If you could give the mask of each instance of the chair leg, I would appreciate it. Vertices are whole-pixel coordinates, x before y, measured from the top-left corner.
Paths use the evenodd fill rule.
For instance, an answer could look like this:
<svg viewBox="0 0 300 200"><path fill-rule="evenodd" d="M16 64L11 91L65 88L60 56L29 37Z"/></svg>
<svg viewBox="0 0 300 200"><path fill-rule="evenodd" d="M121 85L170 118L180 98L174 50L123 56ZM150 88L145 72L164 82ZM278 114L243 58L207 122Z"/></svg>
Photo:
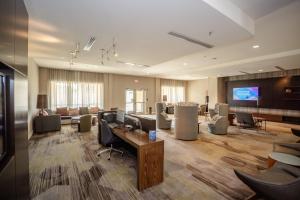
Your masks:
<svg viewBox="0 0 300 200"><path fill-rule="evenodd" d="M98 158L102 153L104 153L110 151L110 148L106 148L108 149L105 149L97 153Z"/></svg>
<svg viewBox="0 0 300 200"><path fill-rule="evenodd" d="M111 143L110 152L109 150L108 160L110 160L112 151L113 150L112 145Z"/></svg>
<svg viewBox="0 0 300 200"><path fill-rule="evenodd" d="M108 148L99 152L100 153L97 153L98 158L102 153L109 152L108 154L108 158L106 159L110 160L111 159L111 155L113 151L120 153L121 153L121 156L123 156L123 151L113 148L113 147L112 143L111 146Z"/></svg>

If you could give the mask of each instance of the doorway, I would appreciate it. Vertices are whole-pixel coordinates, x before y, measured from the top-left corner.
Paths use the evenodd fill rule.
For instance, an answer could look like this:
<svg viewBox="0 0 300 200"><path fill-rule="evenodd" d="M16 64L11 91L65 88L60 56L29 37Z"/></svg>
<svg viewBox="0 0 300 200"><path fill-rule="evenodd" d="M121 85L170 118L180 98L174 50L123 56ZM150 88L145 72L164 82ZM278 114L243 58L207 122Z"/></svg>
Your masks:
<svg viewBox="0 0 300 200"><path fill-rule="evenodd" d="M146 90L142 89L126 89L125 100L126 98L126 104L125 109L126 113L133 113L140 114L144 114L146 110L146 106L147 94Z"/></svg>

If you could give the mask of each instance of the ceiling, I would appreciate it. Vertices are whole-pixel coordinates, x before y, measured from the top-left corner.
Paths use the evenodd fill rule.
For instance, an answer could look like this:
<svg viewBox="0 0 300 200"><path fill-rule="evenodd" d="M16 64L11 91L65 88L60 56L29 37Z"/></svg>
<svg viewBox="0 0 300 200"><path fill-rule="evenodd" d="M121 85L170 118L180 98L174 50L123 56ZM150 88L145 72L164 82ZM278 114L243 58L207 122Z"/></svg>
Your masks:
<svg viewBox="0 0 300 200"><path fill-rule="evenodd" d="M291 4L291 0L284 1L280 0L233 0L229 1L219 0L212 1L206 0L166 0L162 1L156 0L149 1L143 0L87 0L83 1L77 0L51 1L25 0L30 15L29 30L29 54L40 66L66 69L123 74L191 80L213 76L224 76L237 75L241 71L250 68L251 73L261 69L265 71L275 70L274 66L280 64L287 68L300 68L300 62L299 55L300 43L298 39L300 16L297 9L300 9L300 4L298 0ZM118 57L101 65L101 58L100 49L111 47L114 37L116 41ZM168 35L171 30L215 46L211 49ZM70 50L74 50L76 42L80 42L80 52L73 65L70 65ZM96 36L96 41L90 51L82 51L83 47L91 36ZM124 64L127 62L151 66L148 68ZM258 43L261 47L255 50L251 47ZM117 60L125 63L114 62ZM281 36L285 36L284 41Z"/></svg>
<svg viewBox="0 0 300 200"><path fill-rule="evenodd" d="M229 0L233 3L239 7L245 12L253 19L255 19L255 20L264 16L294 1L295 0Z"/></svg>

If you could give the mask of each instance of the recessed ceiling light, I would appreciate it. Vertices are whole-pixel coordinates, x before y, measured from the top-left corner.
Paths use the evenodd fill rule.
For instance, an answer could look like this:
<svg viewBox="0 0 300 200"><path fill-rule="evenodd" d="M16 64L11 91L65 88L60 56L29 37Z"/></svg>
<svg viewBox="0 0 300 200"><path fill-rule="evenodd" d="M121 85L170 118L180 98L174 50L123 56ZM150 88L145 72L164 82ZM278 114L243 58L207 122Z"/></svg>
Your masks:
<svg viewBox="0 0 300 200"><path fill-rule="evenodd" d="M260 72L261 72L265 71L262 69L257 70Z"/></svg>
<svg viewBox="0 0 300 200"><path fill-rule="evenodd" d="M187 63L183 63L184 67L185 66L189 65Z"/></svg>
<svg viewBox="0 0 300 200"><path fill-rule="evenodd" d="M253 45L252 48L256 49L260 47L259 45Z"/></svg>
<svg viewBox="0 0 300 200"><path fill-rule="evenodd" d="M126 62L125 64L127 65L134 66L135 64L134 63Z"/></svg>

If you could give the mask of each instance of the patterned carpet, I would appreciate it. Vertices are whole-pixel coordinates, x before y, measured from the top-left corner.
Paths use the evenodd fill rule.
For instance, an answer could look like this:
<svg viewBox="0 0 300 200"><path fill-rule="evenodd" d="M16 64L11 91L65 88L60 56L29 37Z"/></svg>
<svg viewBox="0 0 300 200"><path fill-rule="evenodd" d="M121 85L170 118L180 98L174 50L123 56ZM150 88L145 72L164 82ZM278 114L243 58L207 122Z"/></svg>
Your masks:
<svg viewBox="0 0 300 200"><path fill-rule="evenodd" d="M279 134L270 129L273 134L262 134L255 131L241 131L233 126L229 130L230 134L225 136L218 136L207 133L205 122L201 126L201 133L198 140L189 142L174 139L172 131L162 131L158 132L159 137L165 140L164 182L158 185L140 192L136 189L136 159L135 154L127 151L123 157L115 152L109 162L106 158L106 154L98 158L95 153L102 148L97 142L97 127L93 127L92 132L78 133L70 126L64 125L61 132L51 133L43 135L36 135L31 138L29 148L31 198L36 199L110 199L122 199L126 200L133 199L244 199L254 193L236 178L232 169L237 168L252 173L257 173L259 169L266 169L267 154L272 151L272 142L277 141L293 141L297 139L289 134Z"/></svg>

